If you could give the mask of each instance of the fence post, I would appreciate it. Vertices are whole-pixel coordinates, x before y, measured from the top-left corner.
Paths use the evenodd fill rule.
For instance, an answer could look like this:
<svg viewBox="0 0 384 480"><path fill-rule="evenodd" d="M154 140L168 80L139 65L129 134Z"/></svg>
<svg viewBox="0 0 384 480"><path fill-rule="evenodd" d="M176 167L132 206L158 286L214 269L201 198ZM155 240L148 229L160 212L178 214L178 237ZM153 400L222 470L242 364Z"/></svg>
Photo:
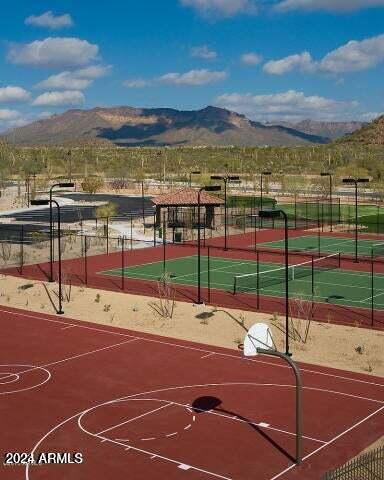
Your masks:
<svg viewBox="0 0 384 480"><path fill-rule="evenodd" d="M24 256L24 227L25 226L21 225L20 238L20 272L21 276L23 274Z"/></svg>
<svg viewBox="0 0 384 480"><path fill-rule="evenodd" d="M122 235L121 240L121 277L122 289L124 292L125 284L125 275L124 268L125 270L124 255L124 239L125 241L124 235Z"/></svg>
<svg viewBox="0 0 384 480"><path fill-rule="evenodd" d="M312 318L313 318L314 312L314 293L315 289L314 272L314 258L312 255L311 264L311 296L312 300L311 313Z"/></svg>
<svg viewBox="0 0 384 480"><path fill-rule="evenodd" d="M317 203L317 221L318 239L318 255L320 258L321 254L321 243L320 226L320 206L318 201Z"/></svg>
<svg viewBox="0 0 384 480"><path fill-rule="evenodd" d="M380 208L378 204L377 207L377 218L376 233L379 234L379 226Z"/></svg>
<svg viewBox="0 0 384 480"><path fill-rule="evenodd" d="M106 232L106 253L109 254L109 217L106 217L106 227L107 225Z"/></svg>
<svg viewBox="0 0 384 480"><path fill-rule="evenodd" d="M87 287L88 281L88 270L87 253L87 235L85 235L84 240L84 258L85 276L85 284Z"/></svg>
<svg viewBox="0 0 384 480"><path fill-rule="evenodd" d="M374 261L373 248L371 251L371 326L375 325L374 324Z"/></svg>
<svg viewBox="0 0 384 480"><path fill-rule="evenodd" d="M131 213L130 220L130 248L132 251L133 247L133 218Z"/></svg>
<svg viewBox="0 0 384 480"><path fill-rule="evenodd" d="M163 274L165 274L166 270L166 218L165 213L164 211L163 218L163 229L162 233L163 241Z"/></svg>
<svg viewBox="0 0 384 480"><path fill-rule="evenodd" d="M156 247L156 214L154 214L153 219L153 227L154 233L153 237L154 247Z"/></svg>
<svg viewBox="0 0 384 480"><path fill-rule="evenodd" d="M211 298L211 282L210 275L211 271L210 266L210 246L208 246L207 251L208 249L207 255L207 259L208 281L208 301L210 304Z"/></svg>
<svg viewBox="0 0 384 480"><path fill-rule="evenodd" d="M257 275L256 277L257 283L256 287L257 291L257 310L261 309L260 308L260 302L259 285L259 251L257 251L256 259L257 263L256 268L257 266Z"/></svg>

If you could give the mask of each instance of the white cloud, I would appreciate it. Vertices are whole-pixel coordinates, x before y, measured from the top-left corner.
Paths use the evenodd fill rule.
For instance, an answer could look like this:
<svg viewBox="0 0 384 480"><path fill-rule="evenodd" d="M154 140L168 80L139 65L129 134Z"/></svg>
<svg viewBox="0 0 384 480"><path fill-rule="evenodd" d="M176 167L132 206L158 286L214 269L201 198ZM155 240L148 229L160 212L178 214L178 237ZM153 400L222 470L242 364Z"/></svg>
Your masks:
<svg viewBox="0 0 384 480"><path fill-rule="evenodd" d="M25 19L25 24L39 27L43 27L52 29L56 29L67 28L73 26L73 20L69 14L58 15L54 15L52 11L48 11L39 16L31 15Z"/></svg>
<svg viewBox="0 0 384 480"><path fill-rule="evenodd" d="M204 16L217 16L230 17L241 13L250 14L255 14L257 10L254 0L180 0L181 4L184 6L193 8Z"/></svg>
<svg viewBox="0 0 384 480"><path fill-rule="evenodd" d="M252 52L248 52L241 55L241 62L246 65L252 66L257 65L262 62L262 56L256 53Z"/></svg>
<svg viewBox="0 0 384 480"><path fill-rule="evenodd" d="M91 80L77 77L74 72L65 71L55 75L50 76L45 80L37 84L35 87L39 89L43 89L47 90L52 89L77 90L82 90L88 87L92 82Z"/></svg>
<svg viewBox="0 0 384 480"><path fill-rule="evenodd" d="M342 46L328 53L319 63L319 69L325 72L332 73L339 73L366 70L384 61L384 34L360 41L353 40Z"/></svg>
<svg viewBox="0 0 384 480"><path fill-rule="evenodd" d="M8 86L6 87L0 88L0 102L4 103L23 102L28 101L30 97L30 93L24 89L20 87L14 86Z"/></svg>
<svg viewBox="0 0 384 480"><path fill-rule="evenodd" d="M263 70L269 74L280 75L296 70L313 73L320 72L331 74L338 74L366 70L384 62L384 33L377 36L359 41L353 40L342 46L328 53L319 61L313 60L309 52L305 52L288 56L282 59L269 61L264 65Z"/></svg>
<svg viewBox="0 0 384 480"><path fill-rule="evenodd" d="M127 80L123 82L123 86L127 87L128 88L143 88L147 87L151 85L151 83L149 80L139 79L130 79L132 80Z"/></svg>
<svg viewBox="0 0 384 480"><path fill-rule="evenodd" d="M202 45L204 46L199 46L191 48L191 56L195 58L199 58L207 60L211 60L217 58L217 52L214 51L209 49L206 45Z"/></svg>
<svg viewBox="0 0 384 480"><path fill-rule="evenodd" d="M78 106L84 104L85 98L82 92L74 90L69 90L67 91L56 91L48 92L44 93L36 98L32 103L33 106L71 106Z"/></svg>
<svg viewBox="0 0 384 480"><path fill-rule="evenodd" d="M24 118L20 112L16 110L4 109L0 109L0 133L14 127L19 127L24 125L29 122Z"/></svg>
<svg viewBox="0 0 384 480"><path fill-rule="evenodd" d="M283 12L294 10L304 10L308 11L319 10L334 11L338 12L349 11L372 7L377 7L384 6L384 0L283 0L275 6L275 10Z"/></svg>
<svg viewBox="0 0 384 480"><path fill-rule="evenodd" d="M13 120L19 118L21 114L17 111L16 110L4 109L0 109L0 121L6 121Z"/></svg>
<svg viewBox="0 0 384 480"><path fill-rule="evenodd" d="M183 74L179 73L169 73L162 76L157 79L162 83L177 85L182 86L180 85L198 86L216 82L223 80L227 78L226 72L222 71L212 71L205 69L199 70L192 70Z"/></svg>
<svg viewBox="0 0 384 480"><path fill-rule="evenodd" d="M94 79L99 78L108 74L112 68L112 66L110 65L93 65L79 69L75 72L76 76L80 78Z"/></svg>
<svg viewBox="0 0 384 480"><path fill-rule="evenodd" d="M303 53L291 55L281 59L268 61L263 67L264 71L270 74L277 75L281 75L289 72L295 69L308 72L313 70L315 68L314 63L311 56L308 52L301 52Z"/></svg>
<svg viewBox="0 0 384 480"><path fill-rule="evenodd" d="M18 64L47 67L79 67L84 65L97 58L99 49L97 45L88 42L79 38L63 37L49 37L41 41L37 40L28 44L12 44L8 52L8 59L11 63Z"/></svg>
<svg viewBox="0 0 384 480"><path fill-rule="evenodd" d="M17 118L4 123L4 125L5 129L16 128L22 127L30 123L30 120L28 118L20 117L21 118Z"/></svg>
<svg viewBox="0 0 384 480"><path fill-rule="evenodd" d="M356 102L347 102L339 101L315 95L313 96L307 96L302 92L293 90L280 93L263 95L243 94L235 93L220 95L216 100L218 106L244 114L253 120L262 121L274 121L276 120L297 121L307 118L327 120L334 120L350 118L354 118L361 113L358 110L359 104Z"/></svg>

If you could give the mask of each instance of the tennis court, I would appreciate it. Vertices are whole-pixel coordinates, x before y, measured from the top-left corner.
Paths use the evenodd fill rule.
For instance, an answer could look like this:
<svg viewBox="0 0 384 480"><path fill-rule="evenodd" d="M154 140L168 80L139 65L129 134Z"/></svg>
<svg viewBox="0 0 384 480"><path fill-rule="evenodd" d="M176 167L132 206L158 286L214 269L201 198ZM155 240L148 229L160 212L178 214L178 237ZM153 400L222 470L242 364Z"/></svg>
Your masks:
<svg viewBox="0 0 384 480"><path fill-rule="evenodd" d="M331 255L289 267L289 289L291 298L299 298L332 304L366 308L371 308L373 296L375 309L384 309L384 275L375 273L373 286L371 273L365 272L358 272L339 269L340 255ZM285 270L280 264L272 263L264 263L255 261L201 256L201 286L205 288L218 289L233 293L246 293L280 297L285 296ZM160 261L125 267L122 273L121 268L100 272L101 275L121 277L123 273L125 278L144 280L158 282L166 271L173 284L196 286L198 282L197 271L197 255L168 259L165 264Z"/></svg>
<svg viewBox="0 0 384 480"><path fill-rule="evenodd" d="M345 254L355 254L355 238L346 237L315 235L304 236L294 237L289 238L289 249L296 251L317 251L333 253L341 252ZM380 242L376 239L371 240L367 239L358 239L358 256L371 256L372 247L376 251L380 251L381 256L384 252L384 242ZM263 247L282 250L284 249L284 240L280 240L278 241L267 242L257 244L258 248L263 248Z"/></svg>

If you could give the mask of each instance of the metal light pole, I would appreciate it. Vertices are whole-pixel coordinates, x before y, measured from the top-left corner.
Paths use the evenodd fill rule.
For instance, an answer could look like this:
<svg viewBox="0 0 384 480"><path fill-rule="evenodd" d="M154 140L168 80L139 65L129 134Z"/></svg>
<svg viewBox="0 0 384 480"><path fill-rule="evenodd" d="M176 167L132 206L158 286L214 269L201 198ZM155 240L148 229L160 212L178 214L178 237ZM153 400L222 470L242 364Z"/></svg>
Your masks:
<svg viewBox="0 0 384 480"><path fill-rule="evenodd" d="M142 211L143 227L145 231L145 208L144 191L144 180L142 180L141 183L141 187Z"/></svg>
<svg viewBox="0 0 384 480"><path fill-rule="evenodd" d="M49 281L53 283L53 269L54 255L53 232L53 225L52 196L53 190L56 186L57 187L61 188L74 187L74 183L72 182L60 182L62 183L57 183L51 186L50 190L49 191L49 196L50 218L50 276Z"/></svg>
<svg viewBox="0 0 384 480"><path fill-rule="evenodd" d="M366 178L345 178L341 181L345 184L353 184L355 188L355 257L354 262L357 263L358 261L358 184L361 183L368 183L370 179Z"/></svg>
<svg viewBox="0 0 384 480"><path fill-rule="evenodd" d="M333 213L332 194L332 173L328 172L322 172L320 175L323 177L329 176L329 189L330 207L330 232L334 231L333 230Z"/></svg>
<svg viewBox="0 0 384 480"><path fill-rule="evenodd" d="M272 175L272 172L270 171L262 171L260 175L260 205L259 210L263 210L263 176L268 176ZM262 223L261 221L261 225L262 227Z"/></svg>
<svg viewBox="0 0 384 480"><path fill-rule="evenodd" d="M67 154L69 161L69 179L71 183L72 181L72 154L71 150L68 150Z"/></svg>
<svg viewBox="0 0 384 480"><path fill-rule="evenodd" d="M198 191L198 267L198 289L197 304L202 304L201 295L201 231L200 233L201 225L200 219L201 199L201 191L220 191L222 186L203 186Z"/></svg>
<svg viewBox="0 0 384 480"><path fill-rule="evenodd" d="M233 182L240 183L240 177L238 176L231 176L227 175L223 176L212 175L210 178L213 180L222 180L224 183L224 234L225 232L224 239L224 249L227 250L227 226L228 228L227 221L227 183L229 182Z"/></svg>
<svg viewBox="0 0 384 480"><path fill-rule="evenodd" d="M189 174L189 187L193 186L192 185L192 175L200 175L201 173L201 171L191 171Z"/></svg>
<svg viewBox="0 0 384 480"><path fill-rule="evenodd" d="M41 206L44 205L48 205L53 203L56 205L58 214L58 244L59 276L58 280L59 286L59 308L56 314L64 314L62 307L62 279L61 256L61 225L60 208L59 203L55 200L46 200L41 199L37 200L31 200L31 205Z"/></svg>
<svg viewBox="0 0 384 480"><path fill-rule="evenodd" d="M260 218L274 218L282 216L284 220L285 230L285 347L286 349L285 354L290 357L291 355L289 348L289 256L288 233L288 218L284 210L279 209L277 210L260 210L259 214Z"/></svg>

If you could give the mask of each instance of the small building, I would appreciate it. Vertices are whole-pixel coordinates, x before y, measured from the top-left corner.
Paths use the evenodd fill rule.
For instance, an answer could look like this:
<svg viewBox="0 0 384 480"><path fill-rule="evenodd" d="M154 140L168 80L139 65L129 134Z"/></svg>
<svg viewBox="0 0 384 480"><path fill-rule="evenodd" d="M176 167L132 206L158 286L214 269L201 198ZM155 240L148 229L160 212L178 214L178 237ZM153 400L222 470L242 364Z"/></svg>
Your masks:
<svg viewBox="0 0 384 480"><path fill-rule="evenodd" d="M205 191L201 191L200 196L200 223L198 220L198 189L190 188L184 188L170 193L160 195L152 199L156 209L156 226L159 227L164 219L164 213L166 216L167 226L173 228L198 228L199 224L201 228L213 228L214 224L214 218L215 208L220 207L225 204L223 199L212 195Z"/></svg>

